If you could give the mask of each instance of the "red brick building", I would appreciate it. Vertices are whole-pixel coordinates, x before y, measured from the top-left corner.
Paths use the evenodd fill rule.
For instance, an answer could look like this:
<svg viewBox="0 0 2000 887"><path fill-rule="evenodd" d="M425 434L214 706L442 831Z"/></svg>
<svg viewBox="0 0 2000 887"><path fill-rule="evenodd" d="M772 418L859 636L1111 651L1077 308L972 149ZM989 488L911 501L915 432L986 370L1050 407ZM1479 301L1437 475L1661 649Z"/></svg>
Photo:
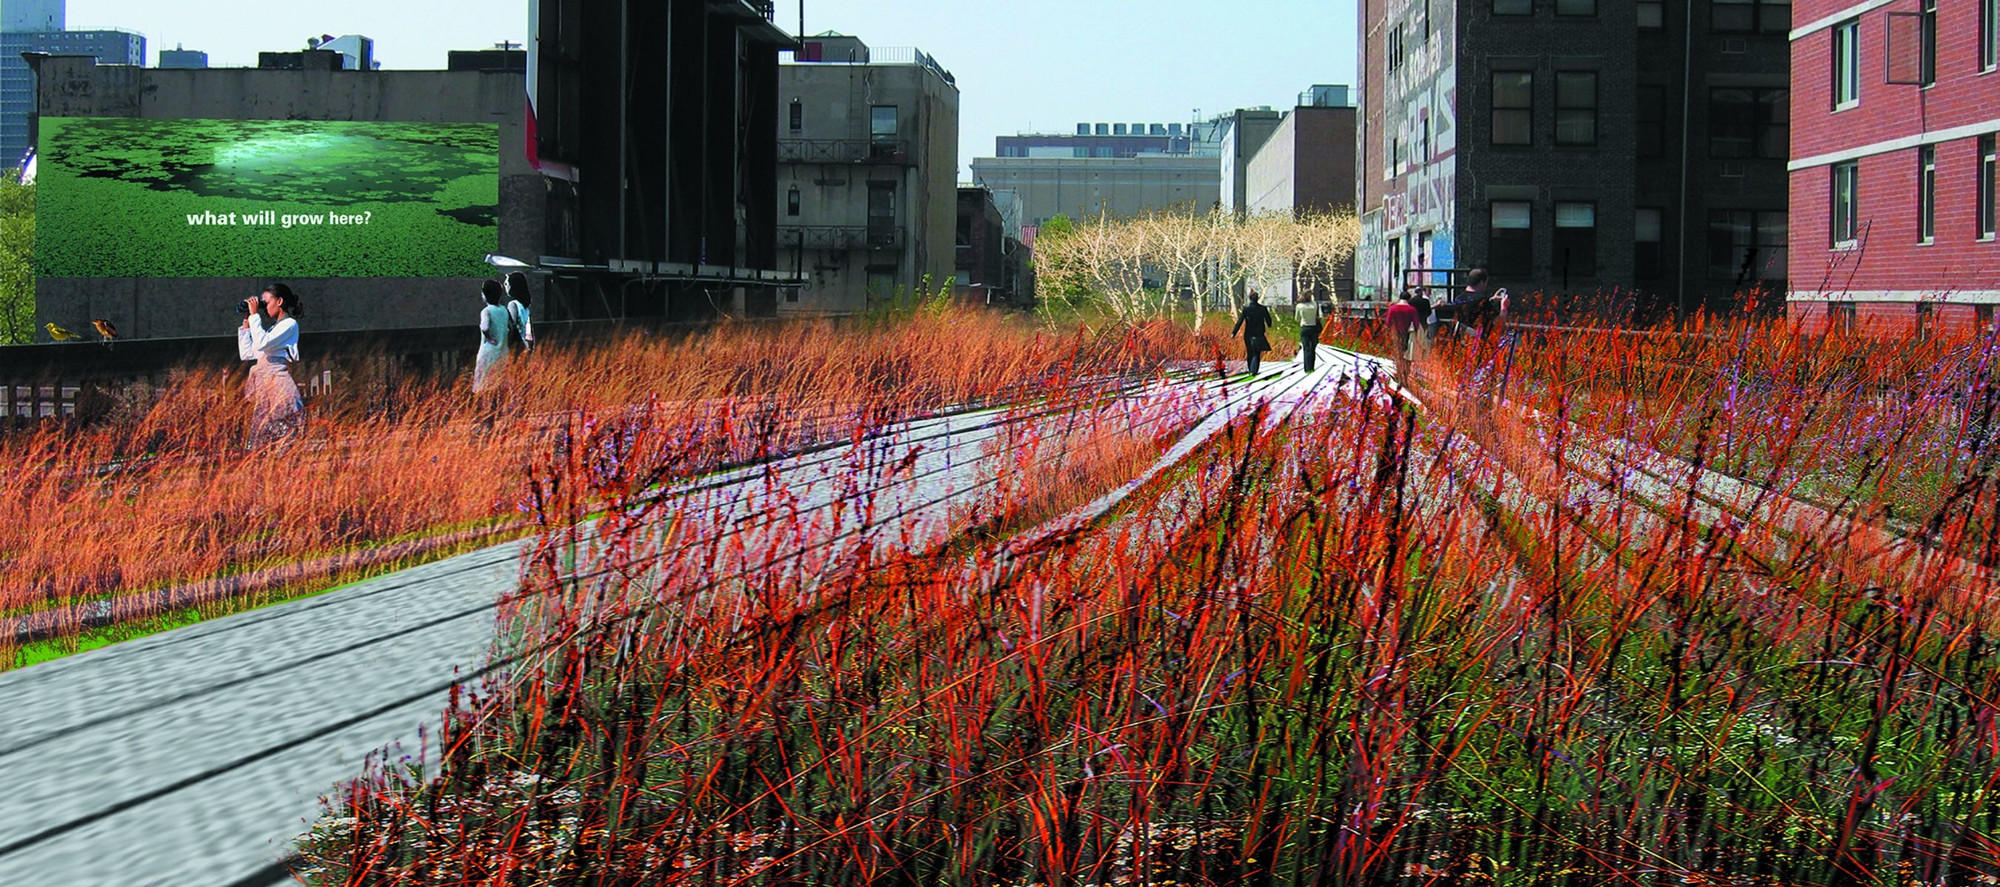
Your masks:
<svg viewBox="0 0 2000 887"><path fill-rule="evenodd" d="M1841 327L1891 335L1960 332L1990 327L2000 295L2000 241L1996 241L2000 194L1995 141L2000 132L2000 0L1795 0L1792 23L1789 273L1789 315L1807 332Z"/></svg>

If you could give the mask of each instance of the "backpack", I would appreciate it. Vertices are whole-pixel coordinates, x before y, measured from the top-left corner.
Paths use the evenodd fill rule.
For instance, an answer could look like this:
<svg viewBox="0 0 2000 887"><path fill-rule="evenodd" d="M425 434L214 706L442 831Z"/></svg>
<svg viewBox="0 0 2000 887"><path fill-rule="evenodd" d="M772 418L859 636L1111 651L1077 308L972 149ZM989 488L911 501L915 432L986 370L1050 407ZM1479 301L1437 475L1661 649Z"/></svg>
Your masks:
<svg viewBox="0 0 2000 887"><path fill-rule="evenodd" d="M507 312L509 320L504 341L508 351L526 351L528 347L523 336L522 324L517 312L511 309Z"/></svg>

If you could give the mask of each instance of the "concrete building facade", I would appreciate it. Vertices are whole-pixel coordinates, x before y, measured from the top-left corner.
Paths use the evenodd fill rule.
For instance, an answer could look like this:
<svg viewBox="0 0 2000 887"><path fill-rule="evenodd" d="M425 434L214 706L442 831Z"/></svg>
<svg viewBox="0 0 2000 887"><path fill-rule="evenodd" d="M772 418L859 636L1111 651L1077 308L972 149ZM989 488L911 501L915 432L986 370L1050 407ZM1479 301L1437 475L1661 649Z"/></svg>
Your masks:
<svg viewBox="0 0 2000 887"><path fill-rule="evenodd" d="M6 0L5 22L52 22L57 26L52 30L23 31L11 30L0 31L0 169L16 169L33 146L30 118L34 113L37 87L34 75L22 53L86 56L104 65L144 66L146 58L146 41L142 35L119 30L61 31L61 3L31 5L17 17L13 0Z"/></svg>
<svg viewBox="0 0 2000 887"><path fill-rule="evenodd" d="M200 69L209 67L209 58L206 51L190 50L178 45L173 49L161 49L158 56L157 67L163 69Z"/></svg>
<svg viewBox="0 0 2000 887"><path fill-rule="evenodd" d="M1362 171L1363 238L1356 273L1361 298L1382 298L1410 279L1405 269L1486 267L1515 294L1539 293L1565 308L1620 320L1662 312L1735 309L1784 290L1786 209L1783 181L1790 4L1768 0L1616 3L1600 0L1361 0L1364 84L1358 149Z"/></svg>
<svg viewBox="0 0 2000 887"><path fill-rule="evenodd" d="M805 283L779 306L781 311L850 313L951 284L956 274L958 91L953 76L933 59L917 49L871 49L853 36L825 34L812 38L822 61L796 60L780 65L775 110L779 118L777 194L779 268L794 271Z"/></svg>
<svg viewBox="0 0 2000 887"><path fill-rule="evenodd" d="M1219 198L1221 205L1240 214L1248 209L1247 175L1250 161L1277 129L1284 118L1284 114L1266 107L1240 109L1227 116L1220 138Z"/></svg>
<svg viewBox="0 0 2000 887"><path fill-rule="evenodd" d="M1285 213L1301 216L1353 211L1356 205L1356 108L1344 104L1348 95L1345 88L1316 88L1301 96L1302 103L1287 113L1276 129L1246 166L1245 183L1247 213ZM1310 293L1317 300L1352 297L1352 257L1341 276L1351 281L1334 293ZM1281 301L1292 301L1299 295L1289 279L1273 295Z"/></svg>
<svg viewBox="0 0 2000 887"><path fill-rule="evenodd" d="M1012 190L1019 196L1023 227L1037 227L1059 213L1071 218L1126 217L1167 209L1207 212L1221 198L1218 158L1188 155L1143 155L1129 158L974 158L973 177L975 184L996 190Z"/></svg>
<svg viewBox="0 0 2000 887"><path fill-rule="evenodd" d="M1995 145L2000 136L2000 7L1990 0L1937 0L1933 2L1857 3L1852 0L1798 0L1792 32L1789 275L1788 317L1804 330L1848 329L1893 336L1990 329L2000 296L2000 167Z"/></svg>

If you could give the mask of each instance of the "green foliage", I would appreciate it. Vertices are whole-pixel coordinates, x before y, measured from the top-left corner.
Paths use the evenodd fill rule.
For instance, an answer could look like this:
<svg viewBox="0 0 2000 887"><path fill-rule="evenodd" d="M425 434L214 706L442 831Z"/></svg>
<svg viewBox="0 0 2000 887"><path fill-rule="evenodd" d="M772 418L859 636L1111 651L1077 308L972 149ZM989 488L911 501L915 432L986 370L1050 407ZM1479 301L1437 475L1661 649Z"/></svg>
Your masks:
<svg viewBox="0 0 2000 887"><path fill-rule="evenodd" d="M482 256L498 248L498 133L493 124L47 118L42 121L41 198L50 217L42 222L40 253L44 277L372 277L485 276ZM285 225L285 216L317 218L317 222ZM191 222L196 217L227 220L222 224ZM332 214L362 220L342 225Z"/></svg>
<svg viewBox="0 0 2000 887"><path fill-rule="evenodd" d="M35 290L33 265L35 236L35 186L18 184L12 177L0 177L0 345L34 342Z"/></svg>

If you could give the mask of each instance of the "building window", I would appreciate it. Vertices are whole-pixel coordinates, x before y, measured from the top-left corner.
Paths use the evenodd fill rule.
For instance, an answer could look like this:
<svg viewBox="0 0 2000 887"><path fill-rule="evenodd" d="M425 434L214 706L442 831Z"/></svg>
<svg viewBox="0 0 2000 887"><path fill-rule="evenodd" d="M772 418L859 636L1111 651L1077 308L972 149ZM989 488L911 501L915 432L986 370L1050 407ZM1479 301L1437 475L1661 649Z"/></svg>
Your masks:
<svg viewBox="0 0 2000 887"><path fill-rule="evenodd" d="M801 131L803 123L802 106L800 99L794 98L789 105L789 131L796 133Z"/></svg>
<svg viewBox="0 0 2000 887"><path fill-rule="evenodd" d="M867 215L867 225L872 235L891 230L896 226L896 187L894 182L870 181L869 185Z"/></svg>
<svg viewBox="0 0 2000 887"><path fill-rule="evenodd" d="M1639 85L1636 90L1636 152L1639 157L1658 157L1664 154L1665 88L1657 85Z"/></svg>
<svg viewBox="0 0 2000 887"><path fill-rule="evenodd" d="M1660 30L1664 28L1664 5L1663 0L1636 0L1637 27L1642 30Z"/></svg>
<svg viewBox="0 0 2000 887"><path fill-rule="evenodd" d="M1532 204L1525 201L1493 201L1490 206L1490 222L1487 267L1492 274L1527 275L1532 273L1533 246L1532 225Z"/></svg>
<svg viewBox="0 0 2000 887"><path fill-rule="evenodd" d="M1933 315L1934 303L1920 301L1914 304L1914 337L1918 343L1928 342L1934 331Z"/></svg>
<svg viewBox="0 0 2000 887"><path fill-rule="evenodd" d="M1533 11L1532 0L1493 0L1493 15L1531 15Z"/></svg>
<svg viewBox="0 0 2000 887"><path fill-rule="evenodd" d="M1556 14L1560 16L1593 16L1597 14L1596 5L1596 0L1556 0Z"/></svg>
<svg viewBox="0 0 2000 887"><path fill-rule="evenodd" d="M871 140L878 143L896 141L899 131L898 108L892 105L877 105L872 107L871 118Z"/></svg>
<svg viewBox="0 0 2000 887"><path fill-rule="evenodd" d="M1417 163L1422 164L1428 163L1433 156L1431 120L1426 112L1422 122L1422 130L1421 153L1417 159Z"/></svg>
<svg viewBox="0 0 2000 887"><path fill-rule="evenodd" d="M1974 325L1976 334L1982 334L1991 330L1994 323L1994 305L1990 304L1974 305Z"/></svg>
<svg viewBox="0 0 2000 887"><path fill-rule="evenodd" d="M1637 208L1635 212L1634 224L1635 236L1634 273L1636 277L1644 279L1656 279L1662 277L1664 272L1663 211L1658 208Z"/></svg>
<svg viewBox="0 0 2000 887"><path fill-rule="evenodd" d="M1496 145L1531 145L1533 141L1533 73L1525 71L1497 71L1492 73L1492 143Z"/></svg>
<svg viewBox="0 0 2000 887"><path fill-rule="evenodd" d="M1836 110L1858 104L1860 76L1859 20L1855 19L1837 25L1832 29L1833 45L1833 97Z"/></svg>
<svg viewBox="0 0 2000 887"><path fill-rule="evenodd" d="M1830 301L1827 305L1828 332L1847 334L1854 332L1856 309L1854 301Z"/></svg>
<svg viewBox="0 0 2000 887"><path fill-rule="evenodd" d="M2000 0L1979 0L1979 65L1981 71L1992 71L2000 67Z"/></svg>
<svg viewBox="0 0 2000 887"><path fill-rule="evenodd" d="M793 186L788 189L787 196L787 215L796 217L800 215L801 209L801 194L800 190L797 186Z"/></svg>
<svg viewBox="0 0 2000 887"><path fill-rule="evenodd" d="M1831 240L1836 247L1853 242L1857 238L1858 212L1858 164L1854 162L1834 164L1831 168Z"/></svg>
<svg viewBox="0 0 2000 887"><path fill-rule="evenodd" d="M1583 202L1558 202L1555 206L1554 257L1557 271L1567 284L1569 276L1589 277L1596 273L1596 247L1595 204Z"/></svg>
<svg viewBox="0 0 2000 887"><path fill-rule="evenodd" d="M1978 165L1976 185L1977 229L1979 239L1991 240L1996 236L1996 188L2000 186L2000 164L1996 164L1996 140L1994 134L1978 137L1977 143Z"/></svg>
<svg viewBox="0 0 2000 887"><path fill-rule="evenodd" d="M1556 77L1556 143L1560 145L1595 145L1597 140L1596 128L1597 116L1597 74L1593 72L1557 72Z"/></svg>
<svg viewBox="0 0 2000 887"><path fill-rule="evenodd" d="M1714 157L1727 158L1750 157L1783 159L1788 156L1789 123L1788 90L1724 88L1710 90L1710 154Z"/></svg>
<svg viewBox="0 0 2000 887"><path fill-rule="evenodd" d="M1787 277L1788 251L1788 213L1741 210L1711 210L1709 214L1709 276L1719 279L1732 279L1739 285L1747 285L1762 281L1781 281Z"/></svg>
<svg viewBox="0 0 2000 887"><path fill-rule="evenodd" d="M1398 69L1402 63L1402 36L1400 24L1393 23L1388 26L1385 53L1386 64L1387 70L1392 72Z"/></svg>
<svg viewBox="0 0 2000 887"><path fill-rule="evenodd" d="M1935 85L1936 77L1937 25L1937 0L1923 0L1921 7L1919 54L1919 78L1921 87Z"/></svg>
<svg viewBox="0 0 2000 887"><path fill-rule="evenodd" d="M1918 148L1918 179L1917 200L1918 234L1921 243L1931 243L1934 239L1935 207L1935 147L1927 145Z"/></svg>
<svg viewBox="0 0 2000 887"><path fill-rule="evenodd" d="M1711 29L1720 32L1740 32L1783 33L1789 31L1791 23L1791 0L1711 0Z"/></svg>

